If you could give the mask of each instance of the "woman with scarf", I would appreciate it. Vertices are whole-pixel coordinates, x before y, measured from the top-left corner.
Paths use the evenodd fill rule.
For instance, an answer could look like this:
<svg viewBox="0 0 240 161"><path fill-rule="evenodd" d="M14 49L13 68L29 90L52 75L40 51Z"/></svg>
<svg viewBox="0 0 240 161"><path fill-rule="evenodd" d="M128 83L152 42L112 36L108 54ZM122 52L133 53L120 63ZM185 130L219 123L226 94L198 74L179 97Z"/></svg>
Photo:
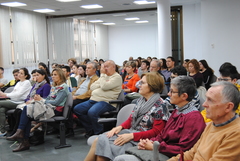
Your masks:
<svg viewBox="0 0 240 161"><path fill-rule="evenodd" d="M140 139L144 139L153 137L160 133L169 117L168 109L164 106L163 101L159 94L162 90L164 85L164 81L162 77L158 74L154 73L143 73L139 86L139 92L142 96L138 99L137 103L128 119L123 123L121 125L114 128L112 130L101 135L94 141L88 154L85 159L85 161L104 160L112 160L119 155L124 154L125 150L136 145Z"/></svg>
<svg viewBox="0 0 240 161"><path fill-rule="evenodd" d="M38 70L34 70L34 73L31 73L36 75L36 82L31 89L29 94L25 100L25 103L18 105L13 115L15 120L14 128L13 128L12 132L9 136L13 135L16 131L18 127L23 107L32 102L35 95L36 94L40 95L42 98L46 98L49 95L50 91L51 88L49 79L45 71L46 70L40 69L36 69Z"/></svg>
<svg viewBox="0 0 240 161"><path fill-rule="evenodd" d="M157 140L160 144L159 149L158 147L160 161L165 161L169 159L169 158L178 154L182 151L186 151L192 148L192 147L198 140L203 132L206 125L203 118L198 110L195 106L195 102L192 101L195 95L196 91L196 87L194 79L190 77L186 76L179 76L171 80L170 89L168 94L170 97L170 103L175 105L176 109L173 111L164 128L157 136L147 139L141 139L137 146L129 148L126 153L132 155L121 155L115 158L114 161L127 161L132 160L136 161L147 160L152 160L153 156L153 142Z"/></svg>
<svg viewBox="0 0 240 161"><path fill-rule="evenodd" d="M55 116L59 116L62 115L65 102L66 102L68 93L69 93L67 84L64 82L66 82L66 78L64 72L59 68L53 70L52 75L53 82L52 87L50 91L50 93L46 99L43 99L40 95L36 94L34 96L34 101L41 101L45 103L43 104L50 104L55 107L54 114L55 112ZM28 150L30 147L29 140L29 136L31 128L31 122L33 119L28 117L27 114L27 107L29 106L25 106L23 109L20 119L20 122L18 128L16 132L13 136L9 137L7 137L7 140L17 140L21 141L19 145L16 149L13 149L13 152L23 151L24 150Z"/></svg>

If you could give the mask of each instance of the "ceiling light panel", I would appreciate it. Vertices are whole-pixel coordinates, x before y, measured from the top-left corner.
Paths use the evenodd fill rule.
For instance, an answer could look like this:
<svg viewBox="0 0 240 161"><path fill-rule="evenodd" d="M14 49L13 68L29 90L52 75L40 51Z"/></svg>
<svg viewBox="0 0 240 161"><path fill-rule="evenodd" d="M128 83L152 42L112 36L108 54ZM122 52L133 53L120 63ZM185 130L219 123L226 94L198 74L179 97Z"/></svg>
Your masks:
<svg viewBox="0 0 240 161"><path fill-rule="evenodd" d="M104 25L115 25L115 23L101 23Z"/></svg>
<svg viewBox="0 0 240 161"><path fill-rule="evenodd" d="M157 3L154 1L148 1L144 0L140 0L138 1L137 1L132 2L138 5L144 5Z"/></svg>
<svg viewBox="0 0 240 161"><path fill-rule="evenodd" d="M27 6L27 4L19 2L8 2L4 3L1 3L1 5L5 6L14 7Z"/></svg>
<svg viewBox="0 0 240 161"><path fill-rule="evenodd" d="M64 2L71 2L82 1L80 0L57 0L55 1Z"/></svg>
<svg viewBox="0 0 240 161"><path fill-rule="evenodd" d="M94 23L99 23L104 21L101 20L89 20L89 22Z"/></svg>
<svg viewBox="0 0 240 161"><path fill-rule="evenodd" d="M90 5L84 5L80 6L81 8L88 9L92 9L103 8L103 6L96 4L92 4Z"/></svg>
<svg viewBox="0 0 240 161"><path fill-rule="evenodd" d="M140 21L135 21L135 23L148 23L150 21L144 20Z"/></svg>
<svg viewBox="0 0 240 161"><path fill-rule="evenodd" d="M137 17L130 17L128 18L123 19L129 21L139 20L139 18Z"/></svg>
<svg viewBox="0 0 240 161"><path fill-rule="evenodd" d="M47 9L36 9L32 11L43 13L55 12L55 10L49 9L45 8Z"/></svg>

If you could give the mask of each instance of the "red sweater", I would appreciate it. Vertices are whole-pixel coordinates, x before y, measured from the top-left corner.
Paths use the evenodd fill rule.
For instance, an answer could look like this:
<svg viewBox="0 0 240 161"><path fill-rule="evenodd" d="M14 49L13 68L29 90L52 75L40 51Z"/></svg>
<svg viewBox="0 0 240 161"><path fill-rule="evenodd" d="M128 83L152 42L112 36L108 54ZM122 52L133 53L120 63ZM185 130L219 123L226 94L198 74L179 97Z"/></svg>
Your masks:
<svg viewBox="0 0 240 161"><path fill-rule="evenodd" d="M164 127L166 122L163 120L154 120L153 126L152 129L145 131L137 132L133 133L134 137L133 141L139 141L141 139L151 138L155 136L159 133L161 132L161 131ZM132 119L131 114L128 119L120 125L125 129L130 129L131 127L131 125Z"/></svg>
<svg viewBox="0 0 240 161"><path fill-rule="evenodd" d="M139 89L135 87L135 85L140 79L140 77L136 74L135 74L131 77L133 78L127 79L128 77L128 75L125 77L124 82L122 85L122 89L124 89L124 86L126 86L128 90L129 88L131 91L132 92L137 92L138 90Z"/></svg>
<svg viewBox="0 0 240 161"><path fill-rule="evenodd" d="M165 128L162 131L159 135L154 138L150 139L154 141L159 141L160 145L159 150L159 152L170 157L174 156L180 153L180 149L182 149L182 151L186 151L193 147L193 145L197 142L205 128L206 125L199 111L193 111L189 113L185 114L177 114L177 110L173 111L171 116L166 124Z"/></svg>

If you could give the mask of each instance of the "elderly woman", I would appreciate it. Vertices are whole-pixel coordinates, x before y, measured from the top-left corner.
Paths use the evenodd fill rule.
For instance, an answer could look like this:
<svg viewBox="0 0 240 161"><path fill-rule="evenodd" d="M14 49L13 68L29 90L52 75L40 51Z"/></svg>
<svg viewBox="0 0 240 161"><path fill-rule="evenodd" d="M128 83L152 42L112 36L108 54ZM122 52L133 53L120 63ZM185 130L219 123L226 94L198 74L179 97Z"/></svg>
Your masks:
<svg viewBox="0 0 240 161"><path fill-rule="evenodd" d="M34 97L35 102L36 101L42 101L46 104L51 104L51 105L56 107L54 111L55 115L57 116L62 115L64 105L66 101L68 93L68 87L66 83L66 78L62 70L58 68L54 69L52 73L53 85L50 91L50 93L46 99L43 99L40 95L36 94ZM23 151L24 150L28 150L30 147L29 140L28 140L30 132L32 118L27 117L27 107L29 106L25 106L22 112L20 122L18 128L16 132L13 136L6 138L8 139L15 140L19 140L23 139L23 140L16 149L13 150L13 152Z"/></svg>
<svg viewBox="0 0 240 161"><path fill-rule="evenodd" d="M141 82L139 86L139 93L143 96L139 98L137 103L128 119L123 123L121 125L114 128L110 131L99 136L97 140L95 140L88 154L85 159L85 161L104 160L113 160L117 156L123 154L127 148L131 147L137 144L140 139L144 139L153 137L160 133L169 117L169 113L167 108L163 105L163 101L159 94L162 90L164 85L164 81L162 77L157 73L144 73L142 76Z"/></svg>
<svg viewBox="0 0 240 161"><path fill-rule="evenodd" d="M203 118L198 110L194 105L192 101L196 92L195 82L192 78L185 76L179 76L171 80L170 90L168 94L170 96L170 100L171 104L175 104L177 108L173 111L171 116L166 124L165 128L155 137L150 139L143 139L139 142L137 147L130 148L126 152L135 155L124 155L116 157L114 161L134 160L138 161L143 160L151 160L153 155L152 151L153 149L153 141L158 141L160 144L159 148L160 156L160 160L163 161L167 160L168 158L180 153L181 149L183 151L189 150L197 141L200 137L205 127L205 124Z"/></svg>
<svg viewBox="0 0 240 161"><path fill-rule="evenodd" d="M128 61L125 65L125 69L127 73L127 75L124 80L122 87L122 89L124 89L125 94L133 92L137 92L138 90L139 89L135 87L135 84L140 80L139 76L135 73L136 67L136 63L132 61Z"/></svg>
<svg viewBox="0 0 240 161"><path fill-rule="evenodd" d="M50 85L50 81L49 80L46 71L42 69L36 69L31 73L36 75L35 78L36 83L35 83L30 91L30 92L24 101L25 101L25 103L18 105L16 110L15 110L13 115L16 121L12 132L13 135L15 133L18 127L22 110L24 106L31 103L32 102L35 95L36 94L40 95L43 98L45 98L49 95L51 87ZM10 134L9 136L11 136Z"/></svg>
<svg viewBox="0 0 240 161"><path fill-rule="evenodd" d="M29 93L31 89L31 84L29 80L30 79L30 75L27 68L20 68L18 76L20 81L18 82L11 93L4 93L0 91L0 96L10 98L10 100L1 100L0 103L0 127L1 133L5 133L5 122L6 118L5 116L5 112L10 109L14 109L16 108L18 104L24 103L24 101Z"/></svg>

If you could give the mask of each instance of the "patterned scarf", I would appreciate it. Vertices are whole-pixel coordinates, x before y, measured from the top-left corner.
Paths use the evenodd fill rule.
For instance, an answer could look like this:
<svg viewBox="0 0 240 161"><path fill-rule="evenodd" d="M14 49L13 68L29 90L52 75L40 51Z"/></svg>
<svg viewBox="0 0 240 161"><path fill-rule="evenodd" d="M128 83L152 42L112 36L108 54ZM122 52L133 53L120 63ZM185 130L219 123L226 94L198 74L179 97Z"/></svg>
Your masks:
<svg viewBox="0 0 240 161"><path fill-rule="evenodd" d="M144 97L140 97L136 105L133 110L132 115L132 125L131 129L135 129L139 124L141 121L144 115L153 107L157 100L159 100L161 98L159 93L157 93L153 94L147 101Z"/></svg>
<svg viewBox="0 0 240 161"><path fill-rule="evenodd" d="M35 83L35 85L30 94L30 98L33 98L36 93L37 90L46 83L48 82L45 80L41 81L43 82L37 83L39 82Z"/></svg>
<svg viewBox="0 0 240 161"><path fill-rule="evenodd" d="M63 87L67 84L64 83L58 86L52 86L51 91L50 89L50 93L48 97L50 97L50 100L54 100L57 96L57 93L63 89L65 88Z"/></svg>

